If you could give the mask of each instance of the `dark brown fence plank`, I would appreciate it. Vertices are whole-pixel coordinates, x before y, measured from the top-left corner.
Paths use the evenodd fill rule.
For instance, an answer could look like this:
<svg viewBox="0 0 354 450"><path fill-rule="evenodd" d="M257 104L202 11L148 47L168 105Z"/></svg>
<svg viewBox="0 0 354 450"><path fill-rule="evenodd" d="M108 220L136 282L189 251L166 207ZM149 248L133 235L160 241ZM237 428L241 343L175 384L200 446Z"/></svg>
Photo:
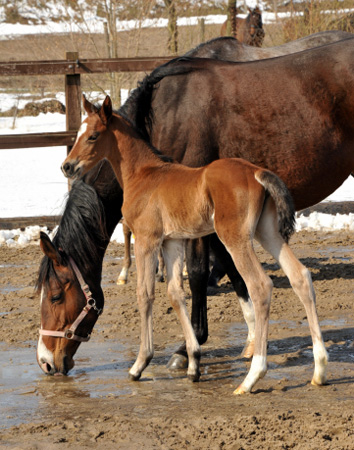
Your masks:
<svg viewBox="0 0 354 450"><path fill-rule="evenodd" d="M77 131L66 131L64 132L42 133L32 133L20 135L0 135L0 150L7 149L29 148L34 147L68 146L73 144L75 142Z"/></svg>
<svg viewBox="0 0 354 450"><path fill-rule="evenodd" d="M28 226L32 226L37 225L42 227L46 226L47 228L51 230L55 228L55 226L59 224L61 216L36 216L32 217L27 217L5 218L0 218L0 229L4 229L11 230L20 228L25 228Z"/></svg>
<svg viewBox="0 0 354 450"><path fill-rule="evenodd" d="M0 62L0 76L16 76L39 75L71 74L100 73L111 72L150 71L162 64L170 60L171 57L151 57L129 58L116 58L110 59L106 58L98 59L60 60L34 61Z"/></svg>

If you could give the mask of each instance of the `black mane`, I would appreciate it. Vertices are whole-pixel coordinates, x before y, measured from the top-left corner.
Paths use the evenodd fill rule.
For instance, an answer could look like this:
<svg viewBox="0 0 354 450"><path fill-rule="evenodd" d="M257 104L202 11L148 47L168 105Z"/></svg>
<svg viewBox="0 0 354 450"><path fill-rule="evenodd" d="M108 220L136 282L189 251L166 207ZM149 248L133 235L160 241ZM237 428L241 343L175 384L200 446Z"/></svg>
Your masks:
<svg viewBox="0 0 354 450"><path fill-rule="evenodd" d="M132 92L126 102L122 105L118 111L119 114L129 121L139 132L146 141L150 143L150 131L152 128L153 116L151 106L153 92L157 84L165 77L185 74L200 69L200 67L188 65L188 62L198 59L183 56L171 60L155 69L148 75L146 75L142 81L138 83L138 87Z"/></svg>
<svg viewBox="0 0 354 450"><path fill-rule="evenodd" d="M67 257L70 255L78 266L80 270L87 273L90 269L97 268L97 261L102 259L102 254L105 250L109 242L109 237L106 230L104 207L95 189L81 180L77 180L73 185L69 193L64 212L56 234L53 240L54 245L59 249L62 257L62 264L67 264ZM45 255L41 262L37 281L36 285L37 289L47 282L51 274L55 273L53 270L53 262Z"/></svg>

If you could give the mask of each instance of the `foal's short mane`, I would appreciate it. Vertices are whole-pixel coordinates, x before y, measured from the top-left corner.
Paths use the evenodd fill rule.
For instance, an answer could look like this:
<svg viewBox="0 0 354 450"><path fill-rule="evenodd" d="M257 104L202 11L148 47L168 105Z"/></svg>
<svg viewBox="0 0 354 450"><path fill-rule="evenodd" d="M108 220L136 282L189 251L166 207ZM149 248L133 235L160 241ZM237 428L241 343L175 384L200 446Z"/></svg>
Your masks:
<svg viewBox="0 0 354 450"><path fill-rule="evenodd" d="M101 252L104 251L109 240L106 229L104 207L95 189L81 180L77 180L73 185L70 191L63 215L59 225L57 233L53 240L55 247L59 249L63 265L68 265L67 257L71 256L82 271L90 270L90 268L97 267L97 261L101 259ZM50 276L55 274L52 260L45 255L41 262L36 287L38 290L48 281Z"/></svg>

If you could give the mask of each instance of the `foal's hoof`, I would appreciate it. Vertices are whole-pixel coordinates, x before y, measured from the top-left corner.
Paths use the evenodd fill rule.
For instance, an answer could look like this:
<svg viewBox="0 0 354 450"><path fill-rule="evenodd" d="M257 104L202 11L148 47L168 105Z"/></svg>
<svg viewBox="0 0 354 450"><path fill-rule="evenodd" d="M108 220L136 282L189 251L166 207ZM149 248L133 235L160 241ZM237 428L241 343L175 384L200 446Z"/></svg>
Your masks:
<svg viewBox="0 0 354 450"><path fill-rule="evenodd" d="M175 370L184 369L188 367L188 359L186 356L178 354L174 354L170 359L167 365L167 368L171 370Z"/></svg>
<svg viewBox="0 0 354 450"><path fill-rule="evenodd" d="M247 393L247 391L243 388L242 384L240 385L239 385L235 391L232 393L235 395L242 395Z"/></svg>
<svg viewBox="0 0 354 450"><path fill-rule="evenodd" d="M141 374L136 375L129 373L129 380L132 381L137 381L141 378Z"/></svg>
<svg viewBox="0 0 354 450"><path fill-rule="evenodd" d="M198 382L200 378L201 374L199 370L194 374L187 374L188 379L192 381L193 382Z"/></svg>
<svg viewBox="0 0 354 450"><path fill-rule="evenodd" d="M119 285L123 285L127 284L127 281L122 279L118 279L116 284Z"/></svg>
<svg viewBox="0 0 354 450"><path fill-rule="evenodd" d="M253 357L254 351L254 341L250 341L252 342L247 342L241 354L241 357L244 358L249 359Z"/></svg>
<svg viewBox="0 0 354 450"><path fill-rule="evenodd" d="M311 381L311 385L315 386L320 387L328 385L328 384L327 380L319 381L321 380L315 380L314 377Z"/></svg>

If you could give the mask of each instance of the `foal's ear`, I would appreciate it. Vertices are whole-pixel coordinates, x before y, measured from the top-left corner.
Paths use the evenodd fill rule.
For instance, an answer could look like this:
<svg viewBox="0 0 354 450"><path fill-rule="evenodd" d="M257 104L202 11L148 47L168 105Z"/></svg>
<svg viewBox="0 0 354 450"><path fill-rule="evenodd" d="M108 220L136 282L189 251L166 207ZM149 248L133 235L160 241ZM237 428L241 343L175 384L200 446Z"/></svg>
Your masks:
<svg viewBox="0 0 354 450"><path fill-rule="evenodd" d="M98 108L86 99L85 95L83 95L82 98L83 102L83 106L87 114L90 115L97 113L99 112Z"/></svg>
<svg viewBox="0 0 354 450"><path fill-rule="evenodd" d="M55 263L59 265L61 260L60 254L52 242L47 234L43 232L40 232L40 247L43 253Z"/></svg>
<svg viewBox="0 0 354 450"><path fill-rule="evenodd" d="M110 119L112 115L112 103L110 97L107 95L99 111L99 115L104 125L107 126Z"/></svg>

